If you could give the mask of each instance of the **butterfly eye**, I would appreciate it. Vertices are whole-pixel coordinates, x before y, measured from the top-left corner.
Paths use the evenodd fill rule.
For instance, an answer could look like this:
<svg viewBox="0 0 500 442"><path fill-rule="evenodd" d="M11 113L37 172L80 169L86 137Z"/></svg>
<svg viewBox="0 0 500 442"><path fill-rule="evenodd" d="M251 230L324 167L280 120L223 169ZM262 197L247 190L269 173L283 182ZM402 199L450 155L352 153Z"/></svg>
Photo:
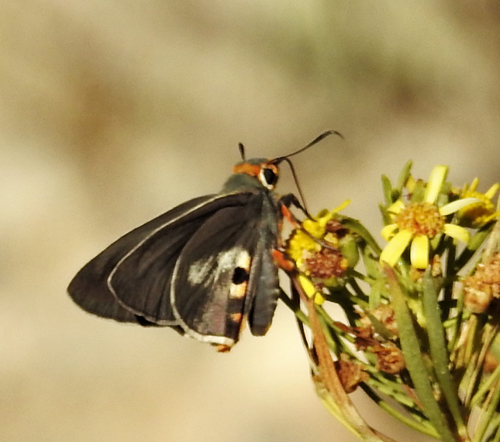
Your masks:
<svg viewBox="0 0 500 442"><path fill-rule="evenodd" d="M273 189L276 184L278 180L278 172L275 166L272 168L264 167L261 169L260 178L262 183L265 187L269 189Z"/></svg>

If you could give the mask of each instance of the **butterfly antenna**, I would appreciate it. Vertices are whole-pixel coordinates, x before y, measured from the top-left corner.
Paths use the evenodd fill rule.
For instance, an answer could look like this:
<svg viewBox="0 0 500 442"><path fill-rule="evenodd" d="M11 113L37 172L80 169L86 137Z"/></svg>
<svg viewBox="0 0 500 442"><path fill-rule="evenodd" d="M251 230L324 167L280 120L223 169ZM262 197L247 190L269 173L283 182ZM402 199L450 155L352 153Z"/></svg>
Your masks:
<svg viewBox="0 0 500 442"><path fill-rule="evenodd" d="M245 149L244 145L240 142L238 145L240 153L242 160L243 161L245 161L246 157L245 159Z"/></svg>
<svg viewBox="0 0 500 442"><path fill-rule="evenodd" d="M331 135L336 135L343 139L344 139L343 135L339 132L334 130L329 130L324 132L318 136L312 141L302 148L292 153L282 157L276 158L276 160L275 161L279 163L285 159L298 154L308 149L321 141L325 138Z"/></svg>
<svg viewBox="0 0 500 442"><path fill-rule="evenodd" d="M308 217L310 216L307 207L304 195L301 189L295 169L292 162L287 157L283 157L282 161L283 161L287 162L290 168L293 178L294 181L298 191L301 202L302 205Z"/></svg>
<svg viewBox="0 0 500 442"><path fill-rule="evenodd" d="M329 130L324 132L318 136L312 141L302 148L292 153L285 156L279 157L273 160L273 163L278 164L283 161L287 162L289 166L301 200L306 213L309 217L305 199L299 183L298 178L293 165L289 157L296 155L308 149L324 139L325 138L331 135L336 135L343 139L344 139L341 133L335 130ZM243 147L240 142L240 152Z"/></svg>

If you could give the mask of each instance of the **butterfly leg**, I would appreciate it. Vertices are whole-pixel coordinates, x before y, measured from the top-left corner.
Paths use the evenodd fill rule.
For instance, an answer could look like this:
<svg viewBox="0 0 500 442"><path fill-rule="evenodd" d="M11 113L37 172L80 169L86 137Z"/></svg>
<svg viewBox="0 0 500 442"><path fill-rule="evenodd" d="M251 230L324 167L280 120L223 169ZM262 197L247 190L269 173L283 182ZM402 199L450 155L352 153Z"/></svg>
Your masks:
<svg viewBox="0 0 500 442"><path fill-rule="evenodd" d="M310 220L315 221L314 219L300 203L298 199L292 194L288 194L281 197L278 202L280 206L282 216L288 220L292 224L294 228L302 231L314 241L321 246L328 249L337 250L332 245L322 240L311 235L308 231L303 228L302 223L289 209L292 205L297 208L303 212Z"/></svg>
<svg viewBox="0 0 500 442"><path fill-rule="evenodd" d="M300 202L297 197L293 194L286 194L279 199L279 203L282 208L282 212L285 217L295 225L296 223L300 224L296 217L288 211L288 214L283 213L283 207L287 209L293 206L302 211L307 218L312 219L313 218L304 206Z"/></svg>
<svg viewBox="0 0 500 442"><path fill-rule="evenodd" d="M272 252L271 251L274 261L278 267L288 273L293 272L295 269L295 265L292 261L287 258L284 251L276 249L273 249Z"/></svg>

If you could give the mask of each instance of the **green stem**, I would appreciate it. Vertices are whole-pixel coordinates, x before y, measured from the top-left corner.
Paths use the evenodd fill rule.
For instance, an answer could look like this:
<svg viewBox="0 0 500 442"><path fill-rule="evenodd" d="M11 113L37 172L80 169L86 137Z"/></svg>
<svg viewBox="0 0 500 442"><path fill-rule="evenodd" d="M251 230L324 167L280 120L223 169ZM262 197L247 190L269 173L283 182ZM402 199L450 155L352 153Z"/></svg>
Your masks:
<svg viewBox="0 0 500 442"><path fill-rule="evenodd" d="M381 398L372 390L363 384L362 387L365 392L379 407L385 411L390 415L406 425L422 433L430 436L435 438L439 438L439 435L433 427L429 425L425 425L423 422L419 422L401 413L392 407L385 401Z"/></svg>
<svg viewBox="0 0 500 442"><path fill-rule="evenodd" d="M500 363L492 373L480 387L473 397L470 403L470 407L471 409L476 406L480 406L482 397L485 395L493 388L494 384L498 383L500 379Z"/></svg>
<svg viewBox="0 0 500 442"><path fill-rule="evenodd" d="M500 397L500 387L497 382L494 389L490 391L486 401L487 405L486 409L481 413L474 437L474 442L479 442L483 440L488 429L491 428L491 422L494 415L497 409L498 404Z"/></svg>

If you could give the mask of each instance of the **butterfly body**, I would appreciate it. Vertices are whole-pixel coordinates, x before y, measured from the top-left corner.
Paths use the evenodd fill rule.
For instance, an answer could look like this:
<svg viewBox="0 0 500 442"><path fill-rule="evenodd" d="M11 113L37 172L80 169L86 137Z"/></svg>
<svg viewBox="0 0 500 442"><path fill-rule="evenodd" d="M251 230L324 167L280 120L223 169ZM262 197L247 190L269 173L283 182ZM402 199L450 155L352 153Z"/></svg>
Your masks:
<svg viewBox="0 0 500 442"><path fill-rule="evenodd" d="M243 161L235 166L234 173L226 182L221 193L199 197L182 204L137 228L117 240L80 270L69 285L68 291L73 300L86 311L106 318L145 325L170 326L180 333L196 339L229 348L238 341L243 324L247 321L253 335L264 335L270 326L279 294L278 269L271 253L280 245L281 199L273 190L279 175L277 161L258 158Z"/></svg>

